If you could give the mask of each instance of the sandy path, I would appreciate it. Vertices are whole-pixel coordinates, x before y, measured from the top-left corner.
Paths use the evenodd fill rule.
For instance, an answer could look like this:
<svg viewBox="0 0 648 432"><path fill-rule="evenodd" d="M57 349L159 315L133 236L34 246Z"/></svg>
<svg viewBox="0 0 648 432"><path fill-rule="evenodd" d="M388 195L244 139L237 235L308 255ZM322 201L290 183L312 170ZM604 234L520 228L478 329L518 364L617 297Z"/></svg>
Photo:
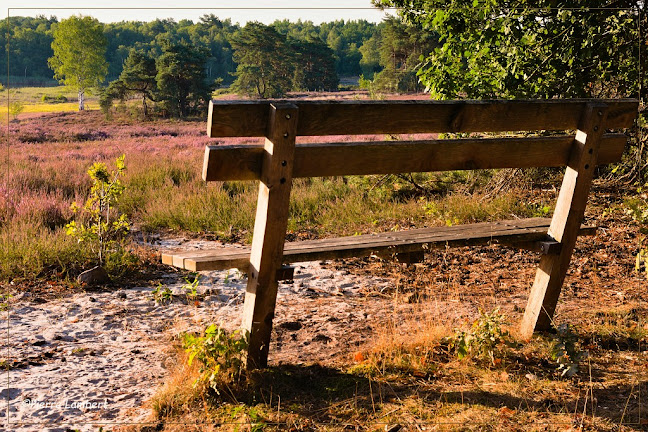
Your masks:
<svg viewBox="0 0 648 432"><path fill-rule="evenodd" d="M65 432L68 428L95 432L100 425L143 421L151 414L145 403L164 380L172 338L182 331L199 330L211 322L221 323L226 328L235 328L239 325L245 286L244 277L235 271L203 272L198 288L201 298L197 305L184 297L183 281L174 273L169 274L164 284L174 292L174 300L165 304L155 303L150 286L109 292L83 292L44 303L26 294L13 297L9 312L3 312L1 324L5 334L2 340L2 355L11 368L3 377L0 389L3 405L0 418L7 430L23 432L36 430ZM359 293L370 283L375 290L390 283L385 279L364 277L324 268L317 262L301 264L297 269L294 283L280 285L271 359L273 363L311 361L337 355L351 346L360 345L366 337L366 332L348 331L350 325L360 328L385 306L383 300L367 298ZM167 241L162 246L204 247L206 242Z"/></svg>

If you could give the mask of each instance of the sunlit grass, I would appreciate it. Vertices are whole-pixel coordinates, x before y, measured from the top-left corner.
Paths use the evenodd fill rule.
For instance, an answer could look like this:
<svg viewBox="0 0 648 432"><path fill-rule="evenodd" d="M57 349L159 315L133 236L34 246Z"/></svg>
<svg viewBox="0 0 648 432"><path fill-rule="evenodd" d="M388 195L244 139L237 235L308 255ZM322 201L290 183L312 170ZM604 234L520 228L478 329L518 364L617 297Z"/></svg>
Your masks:
<svg viewBox="0 0 648 432"><path fill-rule="evenodd" d="M78 102L66 102L64 103L45 103L25 104L24 107L23 113L42 113L65 112L78 111ZM99 110L99 104L94 102L87 102L86 100L85 107L86 110Z"/></svg>
<svg viewBox="0 0 648 432"><path fill-rule="evenodd" d="M23 87L12 89L6 89L0 92L0 100L3 106L6 106L7 102L21 102L24 107L21 113L43 113L78 111L78 95L76 89L65 86L56 86L54 87ZM99 109L98 98L94 95L86 92L86 109L91 110Z"/></svg>

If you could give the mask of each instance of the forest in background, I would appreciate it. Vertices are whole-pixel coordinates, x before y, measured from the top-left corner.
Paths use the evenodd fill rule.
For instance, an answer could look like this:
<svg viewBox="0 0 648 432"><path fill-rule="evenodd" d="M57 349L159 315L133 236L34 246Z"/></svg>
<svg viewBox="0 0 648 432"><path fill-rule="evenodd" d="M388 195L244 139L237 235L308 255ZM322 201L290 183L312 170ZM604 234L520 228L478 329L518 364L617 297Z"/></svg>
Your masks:
<svg viewBox="0 0 648 432"><path fill-rule="evenodd" d="M372 79L376 73L386 70L382 77L385 87L405 91L420 91L414 69L425 49L431 50L436 39L434 35L404 25L396 17L378 24L363 20L353 21L339 20L318 25L310 21L277 20L269 26L282 36L284 44L292 47L300 56L285 57L289 64L302 64L302 56L310 48L325 54L334 64L334 77L358 77L362 75L363 79ZM244 27L211 14L202 16L197 22L190 20L157 19L150 22L130 21L102 24L107 43L106 56L108 67L105 84L119 78L131 50L143 51L155 59L161 55L165 44L186 44L206 50L205 72L208 79L227 85L233 83L238 65L235 46ZM8 72L12 86L56 85L52 71L48 65L48 58L52 57L53 32L60 21L55 16L22 17L11 17L3 22L6 31L0 32L0 44L8 49L0 51L0 70ZM0 80L5 86L7 76L2 76Z"/></svg>

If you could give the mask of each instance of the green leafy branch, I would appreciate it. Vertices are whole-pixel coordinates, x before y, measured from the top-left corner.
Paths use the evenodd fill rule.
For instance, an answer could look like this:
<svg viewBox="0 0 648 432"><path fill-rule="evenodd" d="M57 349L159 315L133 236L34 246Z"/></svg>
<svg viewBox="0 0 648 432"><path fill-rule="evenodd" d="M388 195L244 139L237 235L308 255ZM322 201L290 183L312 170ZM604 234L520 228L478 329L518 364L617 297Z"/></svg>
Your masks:
<svg viewBox="0 0 648 432"><path fill-rule="evenodd" d="M497 308L491 312L484 312L480 310L480 316L473 324L470 330L464 331L458 331L451 340L450 346L455 352L459 359L471 356L481 359L488 359L493 366L499 362L495 360L500 354L503 347L512 345L513 342L508 332L502 328L505 323L505 316L499 313L499 309Z"/></svg>

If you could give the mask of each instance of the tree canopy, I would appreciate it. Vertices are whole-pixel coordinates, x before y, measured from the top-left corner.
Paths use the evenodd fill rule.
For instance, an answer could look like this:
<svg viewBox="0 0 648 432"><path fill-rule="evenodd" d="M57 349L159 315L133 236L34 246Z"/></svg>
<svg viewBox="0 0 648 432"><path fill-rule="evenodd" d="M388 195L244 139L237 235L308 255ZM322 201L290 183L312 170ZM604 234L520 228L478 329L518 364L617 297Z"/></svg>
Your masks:
<svg viewBox="0 0 648 432"><path fill-rule="evenodd" d="M104 92L103 99L110 100L117 98L122 99L131 94L137 95L141 98L144 117L148 115L148 106L147 101L156 101L155 95L157 91L157 83L156 78L157 74L156 61L144 52L132 48L124 63L124 67L118 79L110 83L108 87Z"/></svg>
<svg viewBox="0 0 648 432"><path fill-rule="evenodd" d="M161 41L166 40L176 43L183 42L209 50L209 55L205 64L207 77L211 79L221 78L226 85L234 81L237 64L234 60L230 39L241 27L227 19L222 19L212 14L203 15L197 22L189 20L157 19L149 22L129 21L102 24L107 43L105 56L108 63L107 79L112 81L119 77L131 50L135 49L155 58L162 54ZM52 81L48 58L52 57L53 29L59 24L56 17L29 17L11 16L0 24L6 31L0 32L0 45L7 48L0 51L0 69L8 71L13 83L19 85L50 85ZM316 25L310 21L299 21L277 20L271 26L290 41L323 41L333 52L336 73L341 76L357 76L361 73L359 63L361 56L359 48L374 32L377 25L363 20L355 21L340 20ZM1 76L0 81L7 83Z"/></svg>
<svg viewBox="0 0 648 432"><path fill-rule="evenodd" d="M290 90L336 90L339 80L335 70L335 59L333 50L314 34L291 33L296 36L287 36L279 32L275 27L256 22L250 22L231 37L231 44L234 51L233 58L238 64L232 88L239 93L258 98L271 98L282 97Z"/></svg>
<svg viewBox="0 0 648 432"><path fill-rule="evenodd" d="M240 93L261 98L283 97L292 87L293 71L294 71L292 53L286 43L286 38L275 30L274 27L255 22L249 22L232 37L231 42L234 52L234 60L239 64L234 75L236 79L233 84L233 89Z"/></svg>
<svg viewBox="0 0 648 432"><path fill-rule="evenodd" d="M379 26L373 36L360 47L362 57L360 64L363 69L363 76L374 79L370 84L374 89L395 92L418 92L423 89L416 74L422 57L433 51L438 44L438 35L434 32L421 28L419 24L407 25L395 17L390 17Z"/></svg>
<svg viewBox="0 0 648 432"><path fill-rule="evenodd" d="M53 56L47 61L54 72L54 77L64 84L76 88L79 96L79 110L84 110L84 99L85 91L92 87L98 87L103 81L106 75L108 67L105 56L107 41L103 33L103 28L100 22L92 17L84 16L73 16L54 25L52 46Z"/></svg>
<svg viewBox="0 0 648 432"><path fill-rule="evenodd" d="M156 61L157 76L155 76L160 100L168 112L175 116L183 117L191 113L200 112L211 98L211 94L219 83L213 80L209 80L206 75L205 66L209 53L205 47L195 47L184 42L178 43L165 42L162 47L163 53Z"/></svg>
<svg viewBox="0 0 648 432"><path fill-rule="evenodd" d="M637 95L640 80L638 64L639 60L638 51L640 45L638 19L646 20L646 2L625 0L611 2L606 0L591 0L587 2L576 0L515 0L504 2L493 0L373 0L378 7L397 7L405 20L439 35L439 46L425 55L418 76L435 98L551 97L624 96Z"/></svg>

